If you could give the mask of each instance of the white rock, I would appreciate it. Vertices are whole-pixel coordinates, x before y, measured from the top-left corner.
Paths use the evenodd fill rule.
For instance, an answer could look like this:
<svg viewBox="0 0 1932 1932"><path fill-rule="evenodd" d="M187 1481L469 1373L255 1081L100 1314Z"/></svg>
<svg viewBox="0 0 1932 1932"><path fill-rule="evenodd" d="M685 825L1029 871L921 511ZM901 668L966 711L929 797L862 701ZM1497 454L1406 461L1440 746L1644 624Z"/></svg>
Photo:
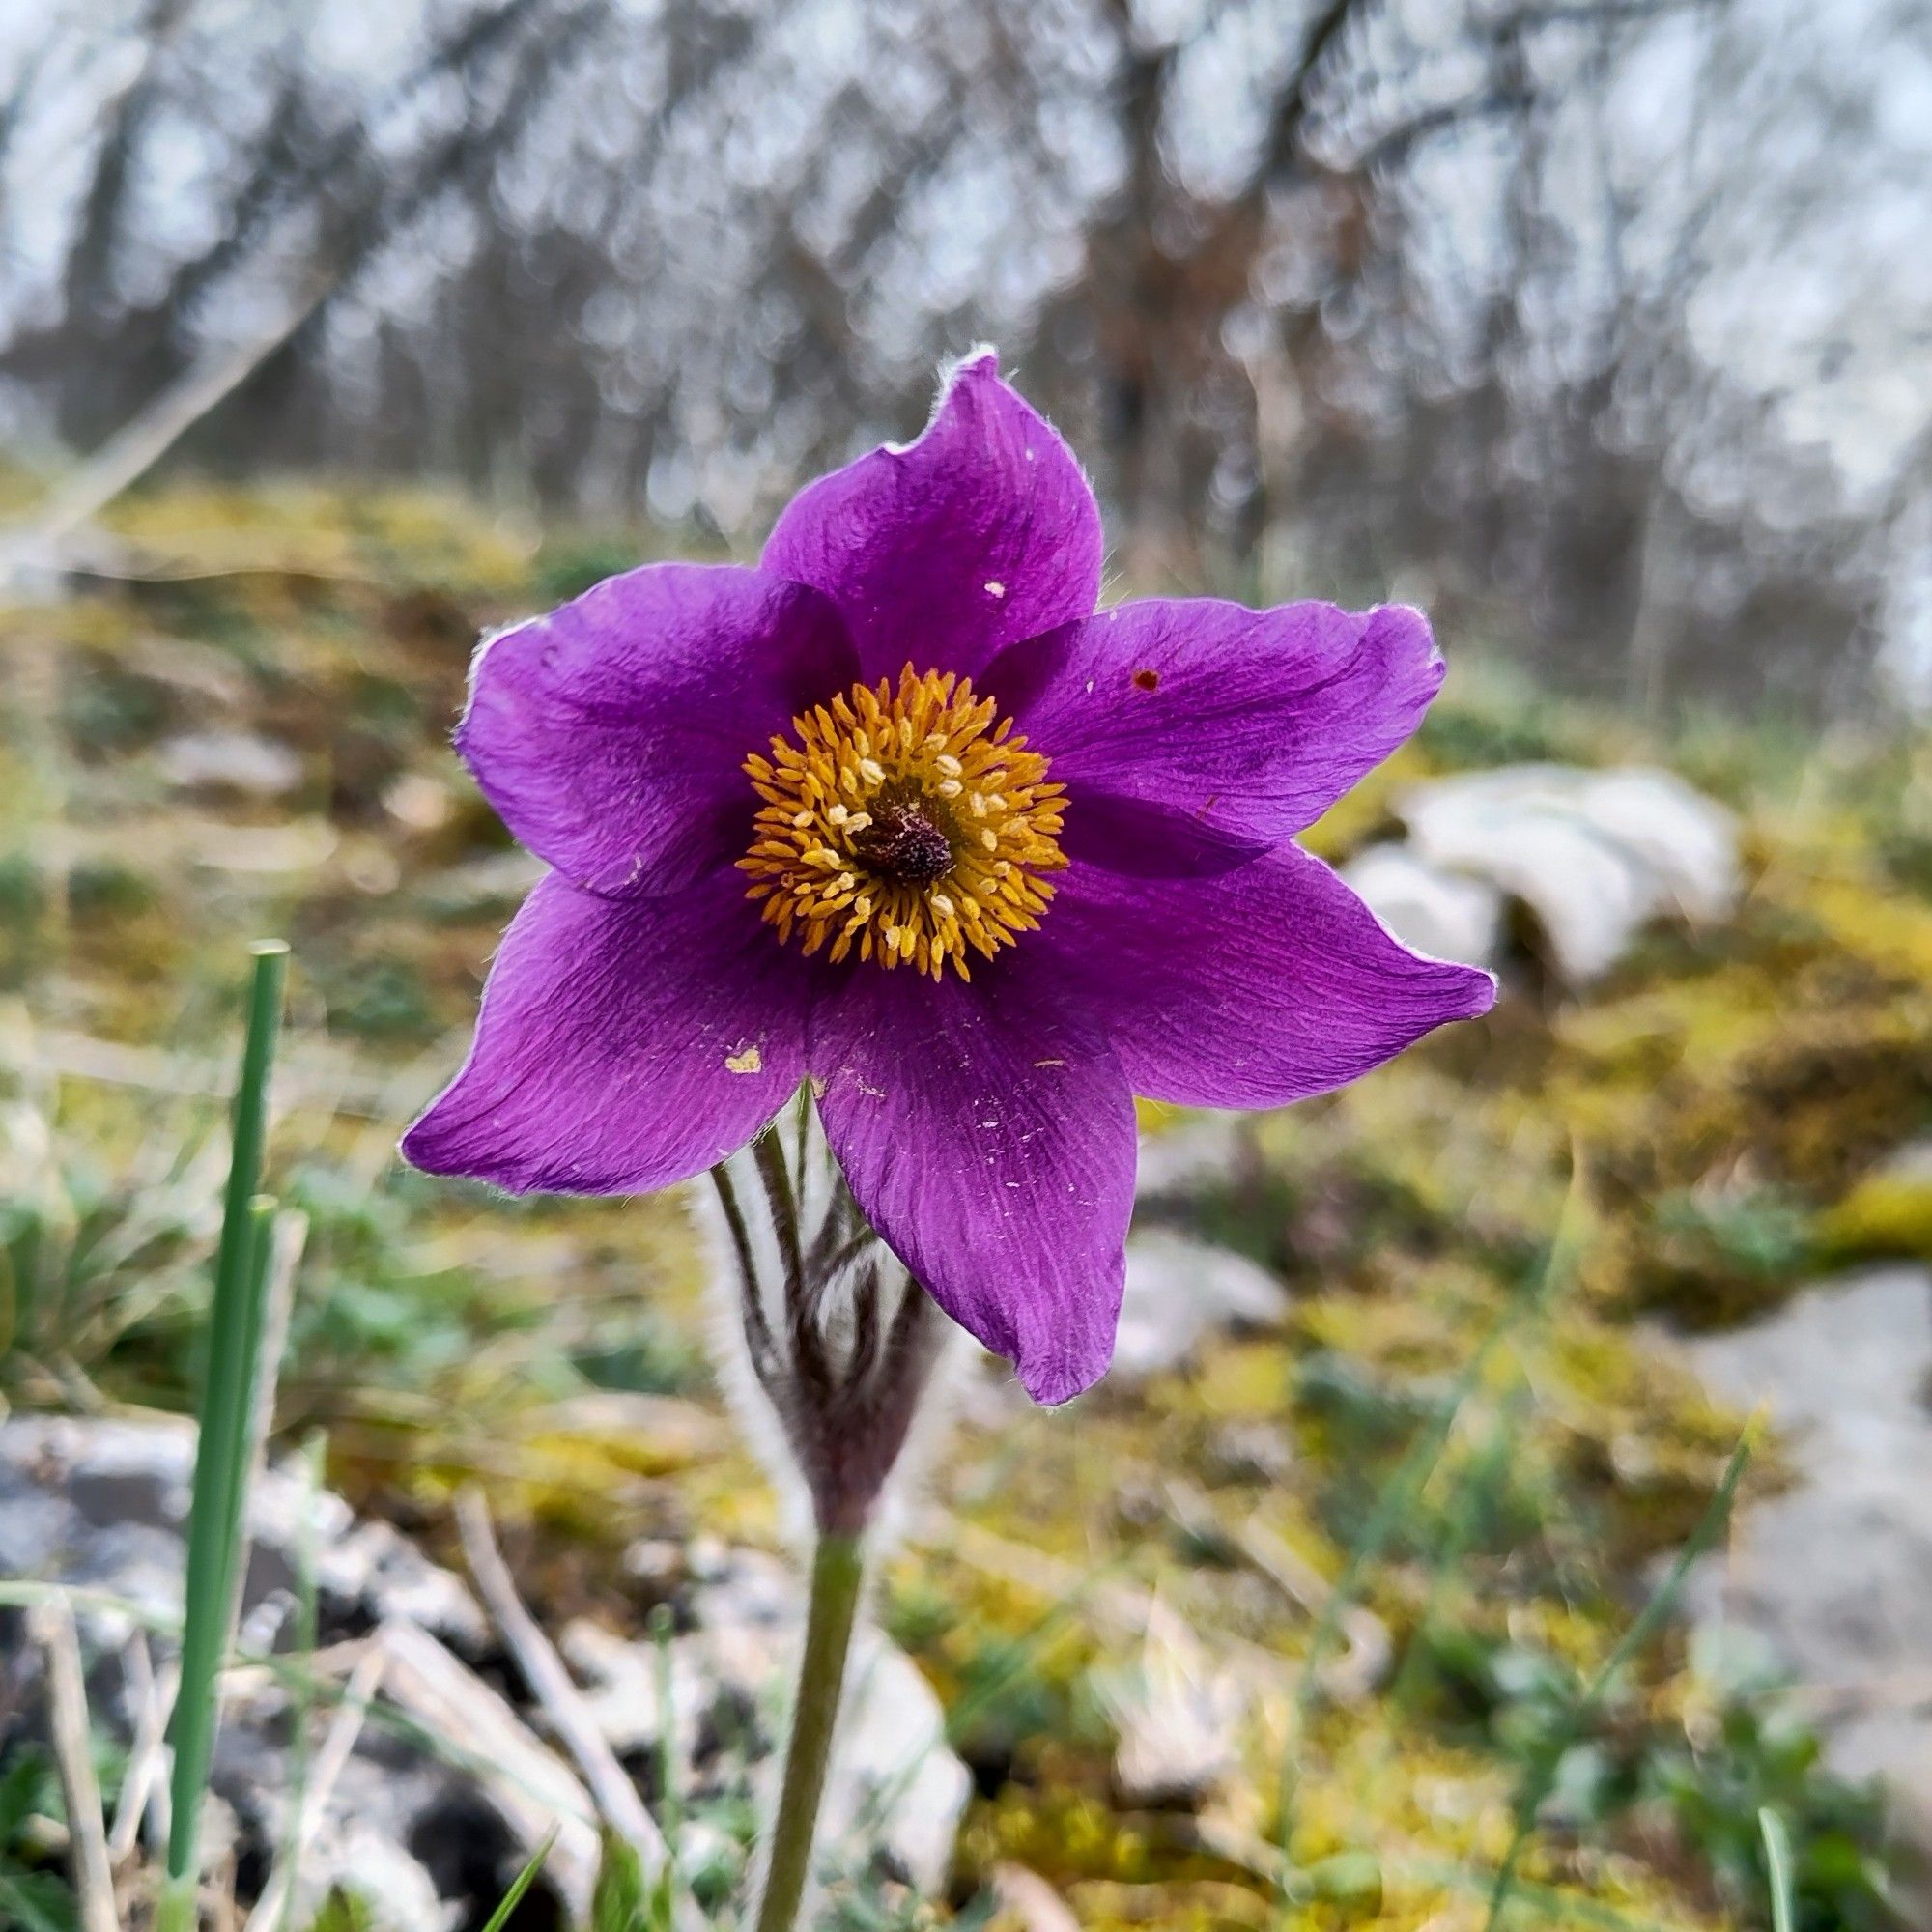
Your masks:
<svg viewBox="0 0 1932 1932"><path fill-rule="evenodd" d="M418 773L405 773L393 781L383 792L384 809L401 823L414 831L435 831L447 823L455 809L455 802L448 787L437 780Z"/></svg>
<svg viewBox="0 0 1932 1932"><path fill-rule="evenodd" d="M480 915L519 901L544 878L548 868L538 860L517 847L442 868L425 885L422 901L425 915L437 918L454 918Z"/></svg>
<svg viewBox="0 0 1932 1932"><path fill-rule="evenodd" d="M1051 1885L1038 1874L1023 1866L1009 1862L996 1866L991 1874L992 1888L1003 1914L1016 1921L1018 1932L1080 1932L1078 1919Z"/></svg>
<svg viewBox="0 0 1932 1932"><path fill-rule="evenodd" d="M1182 1116L1141 1134L1136 1188L1139 1199L1186 1194L1229 1177L1241 1159L1247 1118L1236 1113L1215 1112Z"/></svg>
<svg viewBox="0 0 1932 1932"><path fill-rule="evenodd" d="M1870 1178L1900 1182L1932 1182L1932 1134L1915 1138L1891 1150L1871 1171Z"/></svg>
<svg viewBox="0 0 1932 1932"><path fill-rule="evenodd" d="M944 1887L959 1822L971 1794L971 1776L946 1740L944 1712L934 1692L910 1660L870 1624L862 1623L855 1634L832 1776L824 1802L825 1830L830 1840L862 1838L885 1851L919 1890L929 1895ZM767 1698L789 1669L803 1627L803 1590L791 1568L755 1552L736 1550L721 1576L695 1595L695 1636L718 1676ZM765 1767L776 1776L776 1756Z"/></svg>
<svg viewBox="0 0 1932 1932"><path fill-rule="evenodd" d="M1137 1667L1104 1687L1103 1694L1118 1736L1112 1776L1122 1800L1131 1805L1196 1804L1208 1798L1240 1764L1236 1733L1248 1699L1237 1678L1225 1669L1216 1669L1188 1627L1157 1601L1151 1607L1147 1634Z"/></svg>
<svg viewBox="0 0 1932 1932"><path fill-rule="evenodd" d="M1932 1415L1925 1404L1932 1372L1932 1270L1918 1264L1870 1268L1804 1293L1767 1321L1687 1344L1693 1365L1716 1393L1742 1406L1763 1401L1789 1436L1786 1447L1798 1478L1793 1488L1744 1512L1728 1551L1703 1567L1692 1603L1706 1620L1746 1626L1759 1634L1816 1695L1832 1766L1850 1777L1884 1776L1894 1789L1900 1819L1923 1848L1932 1849L1932 1717L1923 1696L1932 1680Z"/></svg>
<svg viewBox="0 0 1932 1932"><path fill-rule="evenodd" d="M1524 765L1445 779L1415 787L1398 802L1413 854L1430 866L1486 881L1529 908L1548 941L1552 967L1569 983L1584 984L1614 966L1641 926L1664 913L1699 922L1721 919L1735 904L1740 883L1736 827L1730 813L1668 772L1641 766L1598 771L1551 765Z"/></svg>
<svg viewBox="0 0 1932 1932"><path fill-rule="evenodd" d="M193 1478L194 1430L186 1420L27 1415L0 1422L0 1576L38 1576L98 1586L167 1617L179 1615L183 1603L182 1549ZM487 1642L488 1623L468 1588L454 1574L431 1562L391 1525L375 1520L357 1523L346 1501L288 1468L268 1468L249 1489L250 1605L274 1588L292 1588L311 1542L317 1586L327 1605L366 1622L400 1615L472 1650ZM128 1630L104 1612L89 1614L106 1643L124 1641Z"/></svg>
<svg viewBox="0 0 1932 1932"><path fill-rule="evenodd" d="M1622 767L1583 775L1582 809L1596 829L1647 865L1664 891L1665 908L1691 922L1716 922L1729 917L1735 909L1741 887L1737 824L1731 812L1669 771L1651 767Z"/></svg>
<svg viewBox="0 0 1932 1932"><path fill-rule="evenodd" d="M1493 966L1499 950L1504 895L1495 884L1433 864L1406 846L1385 842L1366 849L1342 867L1342 876L1399 939L1411 948L1436 958L1482 966Z"/></svg>
<svg viewBox="0 0 1932 1932"><path fill-rule="evenodd" d="M972 1777L946 1739L945 1713L929 1684L906 1656L869 1627L860 1633L851 1666L853 1677L839 1730L838 1756L825 1805L829 1832L848 1838L870 1830L918 1892L930 1897L943 1889L952 1861L959 1821L972 1793Z"/></svg>
<svg viewBox="0 0 1932 1932"><path fill-rule="evenodd" d="M168 781L183 789L217 788L261 797L280 797L298 788L303 776L300 756L288 745L242 730L213 730L182 734L163 743L157 755Z"/></svg>
<svg viewBox="0 0 1932 1932"><path fill-rule="evenodd" d="M661 1662L654 1641L626 1639L588 1620L579 1619L566 1626L559 1639L559 1648L583 1686L587 1710L608 1743L622 1755L659 1746L664 1726L662 1685L665 1668L668 1670L673 1747L677 1763L689 1763L696 1754L699 1727L716 1692L696 1669L688 1640L673 1639L667 1645L668 1657Z"/></svg>
<svg viewBox="0 0 1932 1932"><path fill-rule="evenodd" d="M1280 1320L1285 1300L1283 1288L1269 1273L1245 1257L1177 1231L1155 1228L1135 1236L1128 1243L1125 1287L1112 1373L1116 1377L1143 1377L1173 1367L1184 1360L1207 1334L1236 1323L1264 1324Z"/></svg>
<svg viewBox="0 0 1932 1932"><path fill-rule="evenodd" d="M382 1830L365 1819L353 1819L339 1827L326 1826L307 1851L299 1870L299 1888L289 1915L290 1924L307 1924L333 1890L355 1898L364 1910L371 1932L451 1932L462 1917L462 1905L441 1899L427 1868Z"/></svg>

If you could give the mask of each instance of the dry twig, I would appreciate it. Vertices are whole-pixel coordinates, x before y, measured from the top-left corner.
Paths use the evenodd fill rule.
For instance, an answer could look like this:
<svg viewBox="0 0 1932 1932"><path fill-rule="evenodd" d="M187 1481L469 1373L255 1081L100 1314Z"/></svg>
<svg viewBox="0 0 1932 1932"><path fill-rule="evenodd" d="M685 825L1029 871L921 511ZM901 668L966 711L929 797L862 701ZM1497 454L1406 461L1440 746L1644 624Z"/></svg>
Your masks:
<svg viewBox="0 0 1932 1932"><path fill-rule="evenodd" d="M359 1737L387 1660L380 1634L365 1643L320 1751L288 1837L246 1924L246 1932L265 1932L279 1921L288 1895L326 1813L327 1804Z"/></svg>
<svg viewBox="0 0 1932 1932"><path fill-rule="evenodd" d="M70 1855L77 1919L83 1932L118 1932L118 1920L100 1791L94 1767L84 1671L75 1624L70 1607L57 1598L37 1605L32 1615L33 1634L45 1661L49 1690L50 1726L70 1831Z"/></svg>
<svg viewBox="0 0 1932 1932"><path fill-rule="evenodd" d="M151 1840L157 1848L166 1844L168 1826L166 1722L179 1684L179 1667L171 1661L156 1677L144 1632L133 1630L123 1654L124 1672L134 1726L108 1848L111 1865L118 1870L134 1853L143 1816L152 1806L155 1813Z"/></svg>
<svg viewBox="0 0 1932 1932"><path fill-rule="evenodd" d="M638 1854L647 1878L653 1880L670 1867L669 1851L630 1778L598 1727L582 1693L554 1645L523 1604L497 1543L482 1491L470 1486L458 1496L455 1513L464 1548L476 1585L528 1685L585 1780L605 1820ZM682 1897L675 1908L679 1926L701 1932L701 1922Z"/></svg>
<svg viewBox="0 0 1932 1932"><path fill-rule="evenodd" d="M577 1919L587 1916L600 1860L596 1813L591 1798L568 1764L527 1727L504 1698L429 1632L400 1617L379 1627L386 1657L384 1698L450 1747L457 1762L469 1770L526 1855L554 1833L556 1843L544 1870Z"/></svg>

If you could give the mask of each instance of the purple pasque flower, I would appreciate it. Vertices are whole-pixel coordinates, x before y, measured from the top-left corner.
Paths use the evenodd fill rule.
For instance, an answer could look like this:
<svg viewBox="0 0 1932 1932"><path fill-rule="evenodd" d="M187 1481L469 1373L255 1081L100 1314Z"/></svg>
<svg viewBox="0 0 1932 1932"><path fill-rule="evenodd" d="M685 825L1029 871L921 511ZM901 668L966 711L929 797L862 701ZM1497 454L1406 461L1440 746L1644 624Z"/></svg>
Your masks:
<svg viewBox="0 0 1932 1932"><path fill-rule="evenodd" d="M491 640L477 658L457 746L513 834L554 867L519 912L494 963L468 1064L402 1143L412 1164L521 1190L641 1193L686 1179L746 1144L810 1076L830 1143L864 1213L934 1297L1050 1404L1101 1376L1113 1350L1137 1151L1133 1094L1193 1106L1269 1108L1344 1085L1437 1026L1489 1009L1490 976L1408 952L1294 836L1413 732L1443 673L1425 619L1413 610L1152 599L1097 611L1103 543L1094 498L1070 450L980 354L955 370L923 435L810 483L781 514L756 568L659 564L626 573Z"/></svg>

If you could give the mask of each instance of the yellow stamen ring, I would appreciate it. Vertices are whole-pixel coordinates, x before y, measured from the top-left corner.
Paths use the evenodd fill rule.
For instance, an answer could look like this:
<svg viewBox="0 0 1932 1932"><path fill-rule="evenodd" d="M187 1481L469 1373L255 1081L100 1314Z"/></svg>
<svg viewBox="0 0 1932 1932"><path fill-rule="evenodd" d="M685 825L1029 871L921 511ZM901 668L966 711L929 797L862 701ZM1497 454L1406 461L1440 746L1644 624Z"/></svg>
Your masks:
<svg viewBox="0 0 1932 1932"><path fill-rule="evenodd" d="M1065 787L1045 781L1047 762L965 679L905 667L896 685L860 686L794 720L794 739L773 738L770 756L753 753L744 766L761 802L750 851L738 864L753 880L748 894L785 941L797 932L808 955L829 945L834 962L852 952L890 968L906 963L938 980L949 962L968 980L970 949L987 959L1039 923L1054 889L1040 874L1065 867L1060 847Z"/></svg>

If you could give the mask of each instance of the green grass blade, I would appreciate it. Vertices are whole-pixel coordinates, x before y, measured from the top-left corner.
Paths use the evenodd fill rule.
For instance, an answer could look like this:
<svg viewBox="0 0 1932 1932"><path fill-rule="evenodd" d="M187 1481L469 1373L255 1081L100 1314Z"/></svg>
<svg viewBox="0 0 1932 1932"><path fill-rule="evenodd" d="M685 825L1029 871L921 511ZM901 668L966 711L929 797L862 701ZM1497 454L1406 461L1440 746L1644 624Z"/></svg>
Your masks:
<svg viewBox="0 0 1932 1932"><path fill-rule="evenodd" d="M278 941L255 945L245 1045L233 1113L232 1152L217 1256L189 1524L181 1685L170 1728L174 1756L168 1880L156 1918L157 1932L177 1932L193 1924L199 1816L213 1748L218 1673L229 1642L245 1502L248 1426L257 1376L273 1207L257 1195L266 1132L269 1081L281 1012L288 948Z"/></svg>
<svg viewBox="0 0 1932 1932"><path fill-rule="evenodd" d="M1758 1811L1758 1822L1763 1843L1770 1889L1774 1932L1794 1932L1796 1918L1794 1902L1792 1858L1789 1836L1781 1817L1768 1805Z"/></svg>
<svg viewBox="0 0 1932 1932"><path fill-rule="evenodd" d="M659 1719L659 1823L666 1842L667 1877L677 1870L682 1818L673 1703L674 1683L671 1647L672 1618L667 1606L660 1605L650 1612L649 1634L653 1645Z"/></svg>
<svg viewBox="0 0 1932 1932"><path fill-rule="evenodd" d="M53 1878L34 1873L14 1873L0 1868L0 1924L11 1927L16 1924L24 1932L73 1932L71 1909L65 1889Z"/></svg>
<svg viewBox="0 0 1932 1932"><path fill-rule="evenodd" d="M599 1870L593 1892L588 1932L644 1932L649 1922L646 1903L649 1890L638 1851L609 1829L602 1834Z"/></svg>
<svg viewBox="0 0 1932 1932"><path fill-rule="evenodd" d="M1638 1653L1670 1611L1695 1561L1709 1548L1728 1520L1735 1492L1749 1459L1755 1425L1747 1427L1733 1452L1718 1489L1693 1532L1679 1552L1659 1588L1622 1636L1530 1767L1518 1802L1515 1830L1492 1891L1484 1932L1496 1932L1516 1881L1517 1870L1542 1804L1552 1787L1562 1756L1580 1734L1627 1662Z"/></svg>
<svg viewBox="0 0 1932 1932"><path fill-rule="evenodd" d="M1383 1488L1351 1548L1311 1636L1298 1672L1278 1776L1276 1834L1284 1900L1294 1876L1293 1842L1298 1786L1297 1748L1306 1732L1323 1661L1339 1634L1348 1611L1358 1602L1371 1568L1402 1526L1438 1466L1467 1403L1482 1384L1496 1354L1534 1318L1540 1317L1568 1284L1588 1225L1577 1170L1550 1250L1539 1274L1511 1299L1482 1338L1432 1419L1422 1426Z"/></svg>
<svg viewBox="0 0 1932 1932"><path fill-rule="evenodd" d="M484 1927L484 1932L499 1932L537 1877L556 1841L557 1828L554 1827L514 1880Z"/></svg>

